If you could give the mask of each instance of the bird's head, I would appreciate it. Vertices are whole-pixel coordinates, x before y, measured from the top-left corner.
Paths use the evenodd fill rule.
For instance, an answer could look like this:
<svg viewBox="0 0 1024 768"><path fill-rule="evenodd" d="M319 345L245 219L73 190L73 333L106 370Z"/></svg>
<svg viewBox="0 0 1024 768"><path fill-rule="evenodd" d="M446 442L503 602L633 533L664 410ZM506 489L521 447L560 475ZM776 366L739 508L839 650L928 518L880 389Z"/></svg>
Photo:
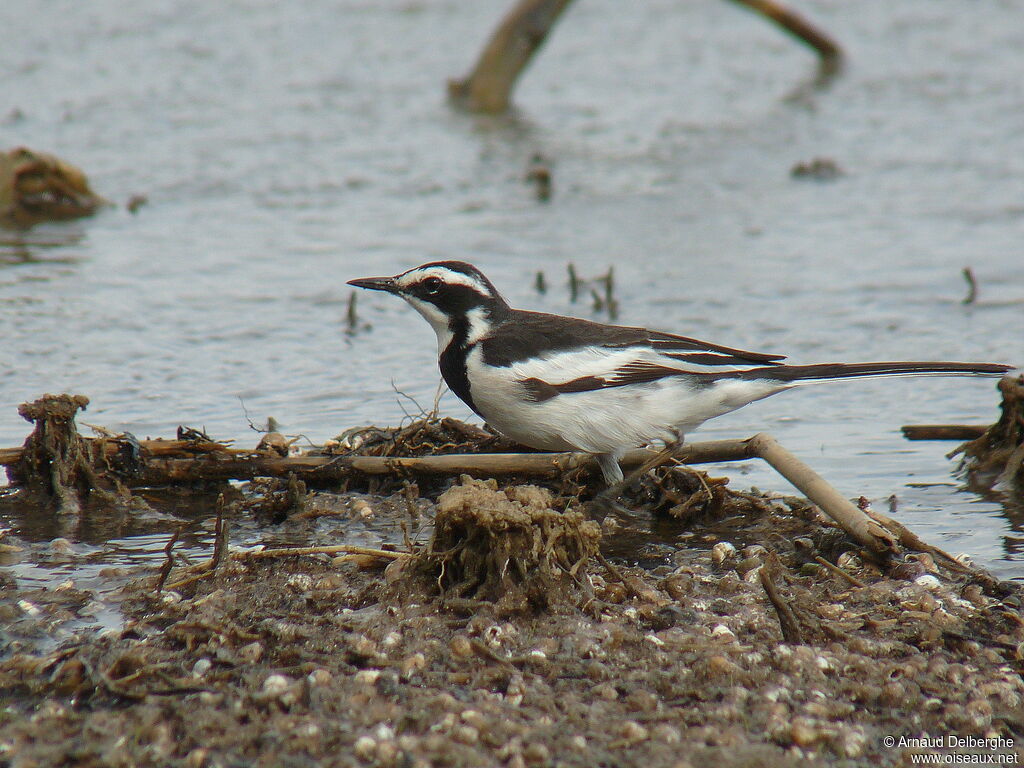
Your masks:
<svg viewBox="0 0 1024 768"><path fill-rule="evenodd" d="M443 350L454 334L460 333L471 342L483 335L491 324L500 320L510 308L487 278L471 264L457 261L442 261L425 264L392 277L363 278L347 281L353 286L392 293L404 299L428 321L438 335L439 344Z"/></svg>

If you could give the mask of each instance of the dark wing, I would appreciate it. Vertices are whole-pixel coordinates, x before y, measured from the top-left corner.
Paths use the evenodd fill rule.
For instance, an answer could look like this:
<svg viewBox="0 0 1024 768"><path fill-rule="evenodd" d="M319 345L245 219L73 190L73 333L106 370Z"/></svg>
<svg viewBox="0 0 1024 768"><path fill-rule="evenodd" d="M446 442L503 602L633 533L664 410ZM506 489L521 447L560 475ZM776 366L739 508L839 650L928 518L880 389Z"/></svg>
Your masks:
<svg viewBox="0 0 1024 768"><path fill-rule="evenodd" d="M535 312L513 311L508 321L497 326L481 344L484 362L490 365L505 367L542 354L579 349L592 346L613 349L633 347L648 348L665 357L668 364L675 362L696 366L714 366L777 365L785 356L751 352L713 344L695 339L641 328L611 325Z"/></svg>

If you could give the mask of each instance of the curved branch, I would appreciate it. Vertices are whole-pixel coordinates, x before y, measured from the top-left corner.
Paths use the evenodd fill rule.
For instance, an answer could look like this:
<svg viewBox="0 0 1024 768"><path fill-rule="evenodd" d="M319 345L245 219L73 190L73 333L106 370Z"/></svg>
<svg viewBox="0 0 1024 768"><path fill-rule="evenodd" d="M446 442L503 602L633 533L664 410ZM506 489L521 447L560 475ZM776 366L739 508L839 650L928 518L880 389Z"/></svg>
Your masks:
<svg viewBox="0 0 1024 768"><path fill-rule="evenodd" d="M572 0L520 0L505 17L492 35L469 75L461 80L449 80L449 97L467 109L475 112L500 113L508 109L512 90L519 76L546 39L551 29Z"/></svg>
<svg viewBox="0 0 1024 768"><path fill-rule="evenodd" d="M836 63L842 58L842 49L836 41L794 10L775 0L733 0L731 1L744 6L767 18L802 42L813 48L823 60Z"/></svg>

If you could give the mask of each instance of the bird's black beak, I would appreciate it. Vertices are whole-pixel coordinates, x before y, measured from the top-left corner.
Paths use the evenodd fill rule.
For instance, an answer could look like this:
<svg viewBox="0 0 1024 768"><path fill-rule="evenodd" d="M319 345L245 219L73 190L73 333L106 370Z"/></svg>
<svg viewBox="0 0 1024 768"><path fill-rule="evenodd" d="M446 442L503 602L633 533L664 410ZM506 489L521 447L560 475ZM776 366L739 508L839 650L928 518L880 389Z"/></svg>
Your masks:
<svg viewBox="0 0 1024 768"><path fill-rule="evenodd" d="M373 278L361 278L348 281L348 284L357 287L388 292L391 293L396 293L400 290L394 277L375 277Z"/></svg>

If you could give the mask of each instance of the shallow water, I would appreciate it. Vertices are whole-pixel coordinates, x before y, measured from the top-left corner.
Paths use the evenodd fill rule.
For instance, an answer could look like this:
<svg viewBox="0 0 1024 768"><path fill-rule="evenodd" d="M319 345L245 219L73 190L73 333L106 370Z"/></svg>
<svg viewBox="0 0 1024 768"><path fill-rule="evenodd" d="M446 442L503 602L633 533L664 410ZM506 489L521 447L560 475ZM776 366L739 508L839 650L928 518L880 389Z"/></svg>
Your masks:
<svg viewBox="0 0 1024 768"><path fill-rule="evenodd" d="M417 316L389 296L359 295L360 330L346 334L347 278L393 272L438 257L469 260L481 266L516 306L602 318L585 299L571 304L564 278L569 261L588 277L615 267L620 322L673 330L730 345L787 353L796 361L915 359L1024 360L1024 261L1019 250L1024 227L1024 32L1017 5L801 1L798 6L845 44L851 61L841 77L815 88L815 59L763 21L727 3L651 2L628 8L608 0L575 4L521 84L514 117L488 120L454 112L443 99L445 78L463 73L510 0L419 2L202 3L186 0L145 3L8 0L0 6L1 146L27 145L56 153L86 169L97 191L121 205L90 220L0 236L0 446L18 445L28 431L15 406L49 391L87 394L93 401L82 421L145 436L170 436L179 423L204 428L214 437L256 443L248 422L275 417L285 431L319 442L361 422L396 423L411 406L395 387L430 408L438 380L433 335ZM900 518L926 539L953 552L966 552L1004 577L1018 576L1024 510L961 491L943 443L906 443L897 430L904 423L993 421L998 400L992 379L887 379L805 388L719 419L692 438L741 437L767 429L848 495L865 495L880 504L895 493ZM536 202L523 174L537 151L552 162L555 192L548 204ZM753 464L716 468L740 485L787 491L779 476ZM820 156L832 158L845 172L831 183L793 179L791 166ZM972 265L980 283L979 302L963 306L963 266ZM466 418L468 409L446 394L442 412ZM134 216L122 204L135 193L149 200ZM540 269L552 287L542 296L533 287Z"/></svg>

